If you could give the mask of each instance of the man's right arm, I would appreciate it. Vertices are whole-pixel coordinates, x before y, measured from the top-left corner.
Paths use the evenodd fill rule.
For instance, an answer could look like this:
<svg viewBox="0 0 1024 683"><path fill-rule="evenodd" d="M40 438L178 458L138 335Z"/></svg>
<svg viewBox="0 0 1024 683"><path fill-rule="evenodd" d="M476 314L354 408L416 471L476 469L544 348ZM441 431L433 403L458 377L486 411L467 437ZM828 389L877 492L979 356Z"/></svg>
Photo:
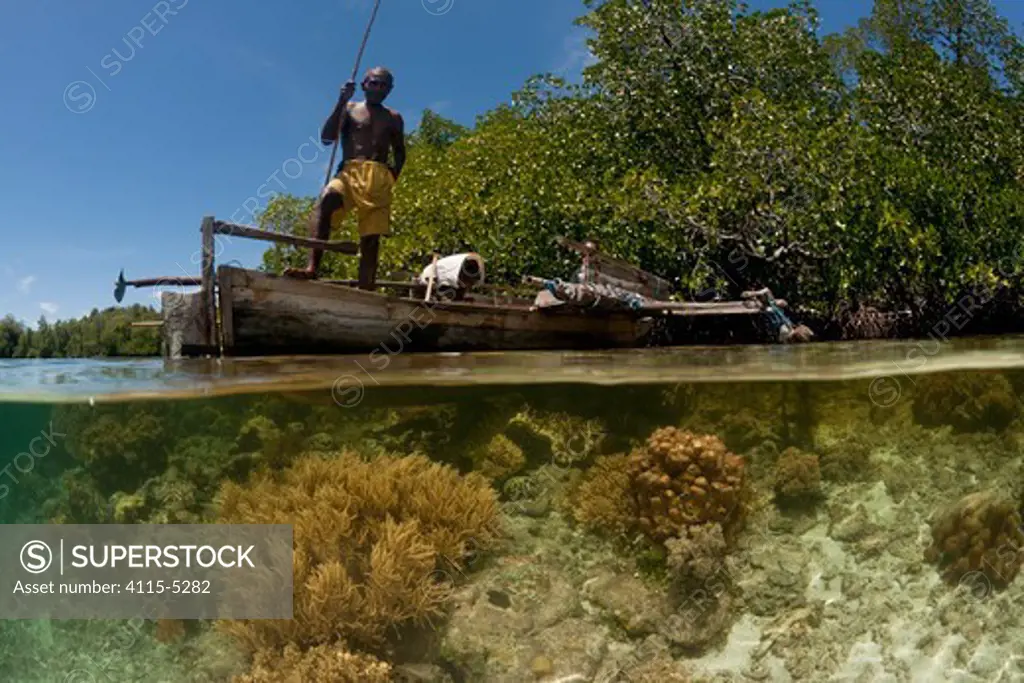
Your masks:
<svg viewBox="0 0 1024 683"><path fill-rule="evenodd" d="M348 104L354 92L354 83L349 82L343 87L341 95L333 111L324 124L321 133L321 140L322 144L330 144L335 142L341 129L348 112Z"/></svg>

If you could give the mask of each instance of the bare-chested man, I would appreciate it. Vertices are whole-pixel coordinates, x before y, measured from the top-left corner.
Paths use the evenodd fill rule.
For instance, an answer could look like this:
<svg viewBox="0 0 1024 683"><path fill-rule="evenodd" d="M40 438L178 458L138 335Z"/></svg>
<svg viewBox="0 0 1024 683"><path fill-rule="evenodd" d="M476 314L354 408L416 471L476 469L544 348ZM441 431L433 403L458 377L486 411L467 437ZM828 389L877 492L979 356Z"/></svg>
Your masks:
<svg viewBox="0 0 1024 683"><path fill-rule="evenodd" d="M360 243L359 288L373 291L379 257L380 236L390 234L390 214L393 188L403 168L406 156L404 122L399 113L382 104L393 88L393 75L386 69L378 67L367 72L362 84L366 102L350 103L355 90L354 82L346 83L334 110L323 126L321 135L323 144L334 143L340 128L343 157L336 174L319 197L311 221L311 233L319 240L328 240L332 230L352 209L357 212ZM285 271L289 277L316 278L323 252L313 249L306 269ZM388 163L392 150L394 154L393 166Z"/></svg>

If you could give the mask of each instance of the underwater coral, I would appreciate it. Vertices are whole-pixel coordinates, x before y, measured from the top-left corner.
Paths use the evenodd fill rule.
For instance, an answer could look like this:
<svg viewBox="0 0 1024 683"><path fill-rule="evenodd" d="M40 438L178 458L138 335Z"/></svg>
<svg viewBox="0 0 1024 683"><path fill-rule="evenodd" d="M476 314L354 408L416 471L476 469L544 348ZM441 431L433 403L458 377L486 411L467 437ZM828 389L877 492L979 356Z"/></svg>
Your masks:
<svg viewBox="0 0 1024 683"><path fill-rule="evenodd" d="M631 477L629 456L617 455L599 457L594 464L587 472L574 494L570 499L571 512L576 521L596 533L614 536L624 535L634 527L637 522L637 514L635 504L630 492Z"/></svg>
<svg viewBox="0 0 1024 683"><path fill-rule="evenodd" d="M995 588L1003 588L1012 582L1020 571L1024 546L1024 534L1021 530L1021 516L1013 502L992 492L986 491L968 495L936 516L932 525L932 542L926 551L926 559L939 565L943 578L950 583L957 583L972 575L982 574Z"/></svg>
<svg viewBox="0 0 1024 683"><path fill-rule="evenodd" d="M225 622L220 625L250 652L277 651L291 643L305 649L338 642L373 652L382 652L391 636L441 616L455 576L465 570L470 556L491 546L500 535L496 493L478 474L462 475L449 466L433 462L423 456L363 458L347 451L333 457L305 456L280 473L263 472L246 484L225 483L219 496L220 522L246 524L292 523L294 531L294 618L290 620Z"/></svg>
<svg viewBox="0 0 1024 683"><path fill-rule="evenodd" d="M473 469L496 483L502 482L518 472L526 465L526 458L521 447L504 434L499 432L486 445L473 451L474 465Z"/></svg>
<svg viewBox="0 0 1024 683"><path fill-rule="evenodd" d="M729 452L718 437L708 435L700 436L672 427L664 427L651 434L644 445L626 456L607 456L599 459L587 472L571 499L577 521L591 528L602 528L617 534L626 531L639 531L655 542L682 536L690 526L711 523L720 524L726 536L731 536L743 518L744 463L742 458Z"/></svg>
<svg viewBox="0 0 1024 683"><path fill-rule="evenodd" d="M652 539L661 541L678 536L690 525L714 522L721 524L724 533L729 536L742 518L741 492L744 484L744 464L742 458L729 452L720 439L711 435L701 436L672 427L656 430L650 437L645 447L634 451L629 458L629 469L638 515L638 526Z"/></svg>

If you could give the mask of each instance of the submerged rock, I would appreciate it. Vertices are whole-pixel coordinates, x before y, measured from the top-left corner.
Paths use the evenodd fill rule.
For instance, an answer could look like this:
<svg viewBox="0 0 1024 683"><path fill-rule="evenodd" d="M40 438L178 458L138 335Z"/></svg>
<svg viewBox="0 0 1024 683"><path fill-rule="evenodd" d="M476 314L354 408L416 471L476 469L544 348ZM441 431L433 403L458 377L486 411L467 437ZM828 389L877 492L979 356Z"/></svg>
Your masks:
<svg viewBox="0 0 1024 683"><path fill-rule="evenodd" d="M806 453L794 448L789 448L782 453L776 465L774 484L775 500L780 507L789 508L811 506L821 498L821 474L817 455Z"/></svg>
<svg viewBox="0 0 1024 683"><path fill-rule="evenodd" d="M569 628L580 611L579 595L573 586L556 568L539 565L531 561L484 569L472 586L457 592L453 597L454 606L440 646L444 659L466 674L466 681L504 681L519 683L530 678L533 659L543 655L551 658L558 673L574 662L571 652L586 651L587 635L595 632L595 624L588 622Z"/></svg>
<svg viewBox="0 0 1024 683"><path fill-rule="evenodd" d="M845 518L833 525L830 536L837 540L847 542L855 542L863 539L874 530L866 510L863 504L858 504L855 509L854 513Z"/></svg>
<svg viewBox="0 0 1024 683"><path fill-rule="evenodd" d="M1009 381L1002 374L987 372L971 372L967 373L945 373L922 377L913 404L913 414L919 424L928 427L952 426L955 431L971 432L989 429L1004 431L1019 413L1020 405Z"/></svg>
<svg viewBox="0 0 1024 683"><path fill-rule="evenodd" d="M640 579L629 574L605 571L584 583L583 595L589 602L601 608L608 620L624 630L629 637L642 637L656 633L660 624L669 614L664 593L650 587Z"/></svg>
<svg viewBox="0 0 1024 683"><path fill-rule="evenodd" d="M531 661L530 667L532 674L538 678L542 678L553 673L554 669L553 663L549 657L543 655L539 655Z"/></svg>

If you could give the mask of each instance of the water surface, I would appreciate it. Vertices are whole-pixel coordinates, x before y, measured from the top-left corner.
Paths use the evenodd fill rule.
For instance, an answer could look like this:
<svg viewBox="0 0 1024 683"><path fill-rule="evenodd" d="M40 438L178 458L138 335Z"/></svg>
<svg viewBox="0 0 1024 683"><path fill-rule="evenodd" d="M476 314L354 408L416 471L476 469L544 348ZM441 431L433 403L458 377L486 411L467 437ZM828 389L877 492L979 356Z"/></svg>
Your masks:
<svg viewBox="0 0 1024 683"><path fill-rule="evenodd" d="M325 389L336 385L369 387L564 384L637 384L790 381L831 381L894 377L959 370L1010 369L1024 366L1024 337L956 339L945 343L935 339L815 344L796 346L691 347L597 352L508 352L417 354L407 353L244 359L196 359L173 361L158 359L86 359L0 360L0 400L35 401L54 403L182 398L278 391Z"/></svg>

